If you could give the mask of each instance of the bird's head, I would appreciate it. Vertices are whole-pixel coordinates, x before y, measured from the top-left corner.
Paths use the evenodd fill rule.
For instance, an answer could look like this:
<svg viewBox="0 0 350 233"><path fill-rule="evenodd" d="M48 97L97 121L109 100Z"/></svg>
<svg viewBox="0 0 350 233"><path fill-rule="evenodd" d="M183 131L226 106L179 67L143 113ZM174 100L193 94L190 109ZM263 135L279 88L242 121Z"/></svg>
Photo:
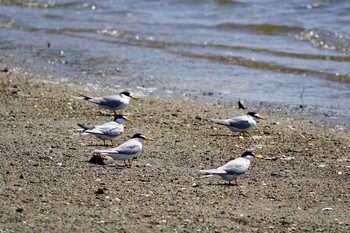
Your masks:
<svg viewBox="0 0 350 233"><path fill-rule="evenodd" d="M131 95L131 93L126 91L122 92L119 94L122 95L123 97L123 95L131 98L137 100L135 99L139 99L135 96Z"/></svg>
<svg viewBox="0 0 350 233"><path fill-rule="evenodd" d="M142 134L138 133L134 134L132 138L135 139L140 139L148 141L152 141L154 139L150 138L149 138Z"/></svg>
<svg viewBox="0 0 350 233"><path fill-rule="evenodd" d="M257 155L253 153L255 152L249 151L245 151L241 156L241 157L249 159L249 160L255 158L260 158L264 157L261 155Z"/></svg>
<svg viewBox="0 0 350 233"><path fill-rule="evenodd" d="M261 116L255 112L248 112L247 115L254 117L253 118L260 119L264 119L266 118Z"/></svg>
<svg viewBox="0 0 350 233"><path fill-rule="evenodd" d="M126 120L127 121L131 121L131 119L130 119L126 116L125 115L117 114L116 116L115 114L114 121L120 124L124 124Z"/></svg>

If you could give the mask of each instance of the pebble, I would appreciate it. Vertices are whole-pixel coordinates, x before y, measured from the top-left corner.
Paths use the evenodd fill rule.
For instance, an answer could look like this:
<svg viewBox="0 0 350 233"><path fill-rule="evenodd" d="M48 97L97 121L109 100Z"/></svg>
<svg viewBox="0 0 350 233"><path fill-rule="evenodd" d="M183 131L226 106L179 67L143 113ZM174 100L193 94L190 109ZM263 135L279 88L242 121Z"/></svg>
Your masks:
<svg viewBox="0 0 350 233"><path fill-rule="evenodd" d="M106 165L110 164L114 162L113 158L109 157L109 156L101 154L94 154L90 160L88 161L91 163L95 164Z"/></svg>
<svg viewBox="0 0 350 233"><path fill-rule="evenodd" d="M284 157L286 158L282 158L282 160L289 161L294 160L296 158L294 157Z"/></svg>
<svg viewBox="0 0 350 233"><path fill-rule="evenodd" d="M95 193L98 194L104 194L105 193L103 188L98 188Z"/></svg>

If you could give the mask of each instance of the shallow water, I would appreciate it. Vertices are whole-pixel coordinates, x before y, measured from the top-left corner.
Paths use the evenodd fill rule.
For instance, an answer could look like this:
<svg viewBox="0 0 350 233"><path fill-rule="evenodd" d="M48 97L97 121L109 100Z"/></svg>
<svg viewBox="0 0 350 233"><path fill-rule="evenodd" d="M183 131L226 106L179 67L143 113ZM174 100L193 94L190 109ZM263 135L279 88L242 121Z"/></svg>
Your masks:
<svg viewBox="0 0 350 233"><path fill-rule="evenodd" d="M252 102L260 101L295 106L303 105L336 118L350 119L350 1L296 1L256 0L236 1L222 0L212 1L186 0L163 1L151 0L125 1L102 0L94 2L64 0L66 1L0 1L0 51L22 66L37 72L47 72L54 76L64 76L68 82L115 87L116 90L131 89L143 94L175 98L185 98L203 101L226 103L236 102L239 97Z"/></svg>

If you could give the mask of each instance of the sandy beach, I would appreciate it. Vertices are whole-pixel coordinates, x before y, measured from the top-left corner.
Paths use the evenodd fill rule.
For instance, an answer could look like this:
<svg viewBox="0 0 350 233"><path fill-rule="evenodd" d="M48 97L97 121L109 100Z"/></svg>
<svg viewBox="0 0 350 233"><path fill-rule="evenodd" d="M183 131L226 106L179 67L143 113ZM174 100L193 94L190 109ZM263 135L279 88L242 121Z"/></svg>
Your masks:
<svg viewBox="0 0 350 233"><path fill-rule="evenodd" d="M72 97L78 92L94 96L113 94L80 86L44 83L42 78L34 75L12 72L10 67L8 72L0 72L1 123L0 206L0 232L307 232L350 232L350 156L350 134L348 125L293 118L286 112L270 109L249 109L267 117L250 132L250 136L240 136L221 126L215 125L205 120L210 117L225 118L246 114L246 110L241 110L234 106L198 103L143 97L134 102L124 111L133 121L128 123L124 134L114 141L115 146L127 140L135 133L141 133L155 140L145 143L143 152L134 160L131 168L125 167L121 160L106 166L89 163L93 150L112 147L103 146L103 142L92 136L82 136L77 133L77 123L100 124L114 119L111 112ZM201 178L196 170L219 167L231 158L240 156L248 148L265 157L253 161L249 170L240 180L240 186L233 186L217 177Z"/></svg>

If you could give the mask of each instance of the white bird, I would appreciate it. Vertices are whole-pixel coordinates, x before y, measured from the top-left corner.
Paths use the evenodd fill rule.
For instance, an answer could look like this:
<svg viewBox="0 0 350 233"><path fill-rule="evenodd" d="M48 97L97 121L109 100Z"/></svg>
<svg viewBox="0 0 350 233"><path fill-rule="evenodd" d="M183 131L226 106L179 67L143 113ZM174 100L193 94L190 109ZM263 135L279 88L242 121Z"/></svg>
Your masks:
<svg viewBox="0 0 350 233"><path fill-rule="evenodd" d="M98 153L106 155L111 157L115 160L124 160L125 165L131 167L132 159L138 155L138 153L142 151L143 143L146 140L154 140L151 138L149 138L141 134L137 133L130 139L117 147L105 150L95 150L94 153ZM126 163L126 160L128 160L129 164Z"/></svg>
<svg viewBox="0 0 350 233"><path fill-rule="evenodd" d="M248 169L253 158L262 158L262 156L260 155L255 155L253 152L249 151L245 151L241 156L241 157L235 159L228 162L219 168L207 170L199 170L199 173L207 177L216 175L220 176L223 180L227 180L231 185L230 181L235 180L235 185L238 185L237 178L245 173Z"/></svg>
<svg viewBox="0 0 350 233"><path fill-rule="evenodd" d="M126 108L129 105L130 99L138 99L137 97L132 95L128 92L124 91L125 92L122 92L117 95L106 96L100 97L91 97L83 95L78 93L81 97L77 97L77 98L93 103L97 104L102 107L106 108L113 111L116 116L117 114L116 110L121 110Z"/></svg>
<svg viewBox="0 0 350 233"><path fill-rule="evenodd" d="M259 119L265 119L265 118L254 112L249 112L245 115L236 117L228 119L213 119L211 118L207 120L209 121L217 124L224 125L229 128L232 132L237 132L244 133L251 129L255 127Z"/></svg>
<svg viewBox="0 0 350 233"><path fill-rule="evenodd" d="M123 115L116 115L113 121L91 127L86 126L82 124L77 124L78 126L82 128L83 129L79 129L79 130L82 135L94 135L98 138L102 140L103 140L105 146L105 140L111 140L111 141L124 133L124 128L126 121L130 121L130 119Z"/></svg>

